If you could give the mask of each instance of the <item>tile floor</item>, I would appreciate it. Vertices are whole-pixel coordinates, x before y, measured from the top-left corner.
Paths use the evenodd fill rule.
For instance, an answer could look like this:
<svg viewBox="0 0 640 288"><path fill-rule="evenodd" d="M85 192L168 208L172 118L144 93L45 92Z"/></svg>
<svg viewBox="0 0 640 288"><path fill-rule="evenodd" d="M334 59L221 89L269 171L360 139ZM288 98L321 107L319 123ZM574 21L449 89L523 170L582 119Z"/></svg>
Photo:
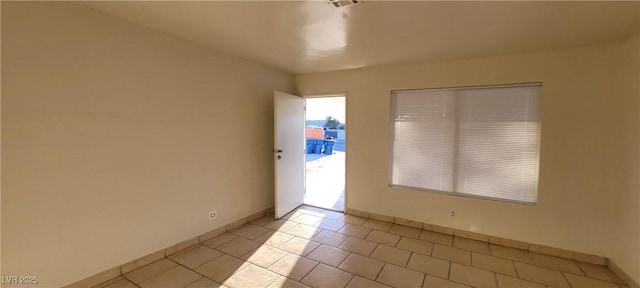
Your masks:
<svg viewBox="0 0 640 288"><path fill-rule="evenodd" d="M623 282L605 267L526 251L380 221L348 215L313 207L303 206L280 220L265 217L192 247L110 280L96 287L104 288L145 287L343 287L522 287L626 287Z"/></svg>

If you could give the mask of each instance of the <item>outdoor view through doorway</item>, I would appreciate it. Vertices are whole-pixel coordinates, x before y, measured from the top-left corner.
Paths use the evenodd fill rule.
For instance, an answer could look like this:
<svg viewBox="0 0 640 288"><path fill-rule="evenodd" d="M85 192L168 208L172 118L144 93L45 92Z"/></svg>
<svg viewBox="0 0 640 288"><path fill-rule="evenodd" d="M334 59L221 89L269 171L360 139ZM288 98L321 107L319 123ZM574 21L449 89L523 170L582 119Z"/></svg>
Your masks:
<svg viewBox="0 0 640 288"><path fill-rule="evenodd" d="M344 212L345 172L345 132L346 128L345 105L345 96L336 96L334 97L322 97L306 98L306 126L305 130L306 144L306 155L305 204Z"/></svg>

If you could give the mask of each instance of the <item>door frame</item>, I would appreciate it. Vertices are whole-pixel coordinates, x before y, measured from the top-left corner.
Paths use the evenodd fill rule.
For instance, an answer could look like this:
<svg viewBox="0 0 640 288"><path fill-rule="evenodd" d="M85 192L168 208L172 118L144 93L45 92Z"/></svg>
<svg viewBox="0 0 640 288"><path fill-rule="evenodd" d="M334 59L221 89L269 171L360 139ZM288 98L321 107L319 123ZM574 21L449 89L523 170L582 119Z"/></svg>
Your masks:
<svg viewBox="0 0 640 288"><path fill-rule="evenodd" d="M300 95L305 99L305 128L306 126L306 99L313 98L322 98L341 97L345 97L345 123L348 123L349 115L348 92L337 92L335 93L324 93L304 94ZM345 185L344 190L344 211L340 211L334 210L330 208L323 208L321 209L330 210L346 213L348 206L348 177L349 169L347 169L349 160L348 146L349 132L349 128L345 126L345 166L344 181ZM306 196L306 168L305 170L305 198ZM306 153L305 155L305 164L306 162Z"/></svg>

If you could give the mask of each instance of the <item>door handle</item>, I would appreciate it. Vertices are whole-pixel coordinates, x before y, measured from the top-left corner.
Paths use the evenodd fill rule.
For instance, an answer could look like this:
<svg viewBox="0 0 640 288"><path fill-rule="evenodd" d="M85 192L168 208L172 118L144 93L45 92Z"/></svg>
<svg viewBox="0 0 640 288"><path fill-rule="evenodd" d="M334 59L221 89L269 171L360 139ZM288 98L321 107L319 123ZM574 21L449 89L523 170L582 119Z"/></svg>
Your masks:
<svg viewBox="0 0 640 288"><path fill-rule="evenodd" d="M277 153L281 153L284 151L282 149L278 149L277 152Z"/></svg>
<svg viewBox="0 0 640 288"><path fill-rule="evenodd" d="M280 156L279 154L277 157L278 160L282 158L281 154Z"/></svg>

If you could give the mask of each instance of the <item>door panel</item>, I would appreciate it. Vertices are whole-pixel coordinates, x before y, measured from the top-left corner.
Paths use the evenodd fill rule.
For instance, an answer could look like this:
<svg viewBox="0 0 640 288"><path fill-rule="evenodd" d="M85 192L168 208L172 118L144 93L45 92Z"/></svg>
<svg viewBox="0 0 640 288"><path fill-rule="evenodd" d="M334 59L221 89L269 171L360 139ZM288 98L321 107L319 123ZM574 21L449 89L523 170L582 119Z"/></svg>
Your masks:
<svg viewBox="0 0 640 288"><path fill-rule="evenodd" d="M279 219L296 208L303 204L304 196L304 188L305 158L304 152L305 146L304 125L304 107L305 103L304 98L297 96L275 91L274 93L275 129L274 159L275 167L275 217Z"/></svg>

